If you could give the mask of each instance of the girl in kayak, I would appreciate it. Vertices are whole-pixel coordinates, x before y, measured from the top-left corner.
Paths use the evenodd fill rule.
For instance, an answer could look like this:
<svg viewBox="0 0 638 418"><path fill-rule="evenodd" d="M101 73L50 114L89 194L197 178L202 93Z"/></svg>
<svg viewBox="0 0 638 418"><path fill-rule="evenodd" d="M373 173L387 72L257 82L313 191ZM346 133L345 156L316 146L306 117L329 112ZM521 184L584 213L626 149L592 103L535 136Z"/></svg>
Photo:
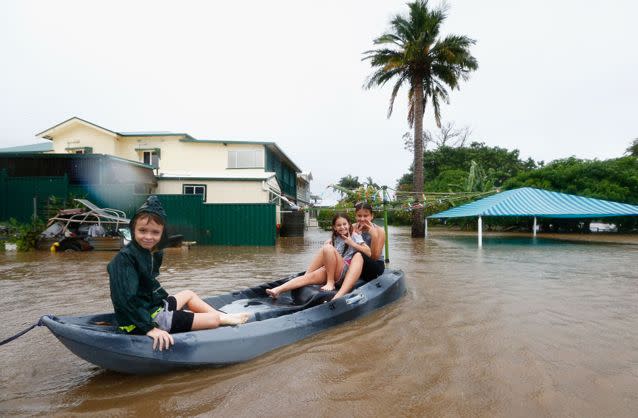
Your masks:
<svg viewBox="0 0 638 418"><path fill-rule="evenodd" d="M366 202L359 202L355 204L355 210L356 222L353 226L353 233L360 233L363 239L370 249L370 253L357 253L353 258L347 273L340 288L334 298L335 299L343 296L352 290L358 279L362 279L367 282L372 280L383 274L385 267L384 247L385 239L385 233L383 228L376 225L372 222L374 217L372 206Z"/></svg>
<svg viewBox="0 0 638 418"><path fill-rule="evenodd" d="M281 285L265 291L273 298L277 298L281 293L308 285L323 284L322 290L331 291L335 289L335 285L340 285L345 276L353 256L359 252L370 255L370 248L359 233L353 233L352 226L346 214L337 213L332 220L332 237L326 242L310 264L304 275L295 278Z"/></svg>
<svg viewBox="0 0 638 418"><path fill-rule="evenodd" d="M110 280L111 297L120 331L136 334L145 334L153 339L153 349L166 350L175 342L170 333L216 328L222 325L237 325L246 322L249 316L247 313L225 314L215 310L190 290L181 291L171 296L163 289L157 279L163 258L163 249L168 239L165 227L166 221L166 214L157 197L152 195L137 211L130 224L132 238L131 243L122 249L107 266ZM186 307L189 311L181 310Z"/></svg>

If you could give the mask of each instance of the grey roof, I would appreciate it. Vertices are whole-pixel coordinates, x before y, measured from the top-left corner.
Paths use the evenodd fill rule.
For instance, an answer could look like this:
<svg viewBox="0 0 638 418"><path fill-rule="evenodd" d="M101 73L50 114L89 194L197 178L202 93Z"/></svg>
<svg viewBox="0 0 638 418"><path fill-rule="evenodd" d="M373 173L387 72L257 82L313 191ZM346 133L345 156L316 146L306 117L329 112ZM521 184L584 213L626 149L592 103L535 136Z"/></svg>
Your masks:
<svg viewBox="0 0 638 418"><path fill-rule="evenodd" d="M50 141L46 143L39 143L27 145L10 147L6 148L1 148L0 153L40 153L53 151L53 145Z"/></svg>

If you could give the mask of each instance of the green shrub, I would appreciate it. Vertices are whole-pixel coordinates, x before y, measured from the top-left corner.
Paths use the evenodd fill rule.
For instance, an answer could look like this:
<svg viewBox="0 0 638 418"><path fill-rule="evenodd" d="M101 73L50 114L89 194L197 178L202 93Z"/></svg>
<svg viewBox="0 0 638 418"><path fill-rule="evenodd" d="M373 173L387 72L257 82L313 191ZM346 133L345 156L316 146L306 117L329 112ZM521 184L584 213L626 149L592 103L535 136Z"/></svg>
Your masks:
<svg viewBox="0 0 638 418"><path fill-rule="evenodd" d="M9 231L9 238L6 240L11 243L16 243L18 251L28 251L35 248L37 240L41 232L45 229L45 222L37 218L30 223L20 224L16 219L11 218L8 225Z"/></svg>

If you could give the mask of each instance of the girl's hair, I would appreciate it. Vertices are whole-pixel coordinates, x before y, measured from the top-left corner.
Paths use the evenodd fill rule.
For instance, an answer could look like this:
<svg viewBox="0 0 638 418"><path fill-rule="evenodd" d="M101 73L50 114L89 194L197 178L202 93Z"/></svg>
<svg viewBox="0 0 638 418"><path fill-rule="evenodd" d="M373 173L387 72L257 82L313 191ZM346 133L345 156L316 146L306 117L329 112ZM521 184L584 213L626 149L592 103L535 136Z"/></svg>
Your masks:
<svg viewBox="0 0 638 418"><path fill-rule="evenodd" d="M338 219L342 218L346 219L349 225L349 232L351 235L352 231L352 224L347 214L343 213L337 213L333 216L332 221L332 236L331 241L333 245L334 246L336 238L340 235L335 231L335 225Z"/></svg>
<svg viewBox="0 0 638 418"><path fill-rule="evenodd" d="M151 212L141 212L138 214L133 218L132 225L133 233L135 228L138 221L146 219L147 223L151 221L155 222L159 225L164 226L165 222L163 218L159 215L155 213Z"/></svg>
<svg viewBox="0 0 638 418"><path fill-rule="evenodd" d="M370 211L370 213L373 213L373 209L371 205L367 202L357 202L355 205L355 211L358 211L363 209L366 210Z"/></svg>

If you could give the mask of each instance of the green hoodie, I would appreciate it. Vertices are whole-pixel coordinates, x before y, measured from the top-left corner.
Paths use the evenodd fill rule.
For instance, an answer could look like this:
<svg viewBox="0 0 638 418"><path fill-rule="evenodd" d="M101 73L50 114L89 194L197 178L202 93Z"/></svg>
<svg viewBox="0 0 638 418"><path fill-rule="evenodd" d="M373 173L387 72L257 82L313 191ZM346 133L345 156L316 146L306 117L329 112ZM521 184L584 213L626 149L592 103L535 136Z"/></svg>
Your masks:
<svg viewBox="0 0 638 418"><path fill-rule="evenodd" d="M119 252L107 266L110 282L111 299L114 307L117 324L130 332L134 329L145 334L157 325L153 321L154 314L163 306L163 301L168 297L168 293L163 289L157 279L164 254L161 250L167 242L166 223L166 215L157 197L150 195L147 200L137 211L130 224L131 234L131 242ZM164 221L164 231L157 249L152 252L139 246L135 240L133 224L140 213L150 213L158 214Z"/></svg>

